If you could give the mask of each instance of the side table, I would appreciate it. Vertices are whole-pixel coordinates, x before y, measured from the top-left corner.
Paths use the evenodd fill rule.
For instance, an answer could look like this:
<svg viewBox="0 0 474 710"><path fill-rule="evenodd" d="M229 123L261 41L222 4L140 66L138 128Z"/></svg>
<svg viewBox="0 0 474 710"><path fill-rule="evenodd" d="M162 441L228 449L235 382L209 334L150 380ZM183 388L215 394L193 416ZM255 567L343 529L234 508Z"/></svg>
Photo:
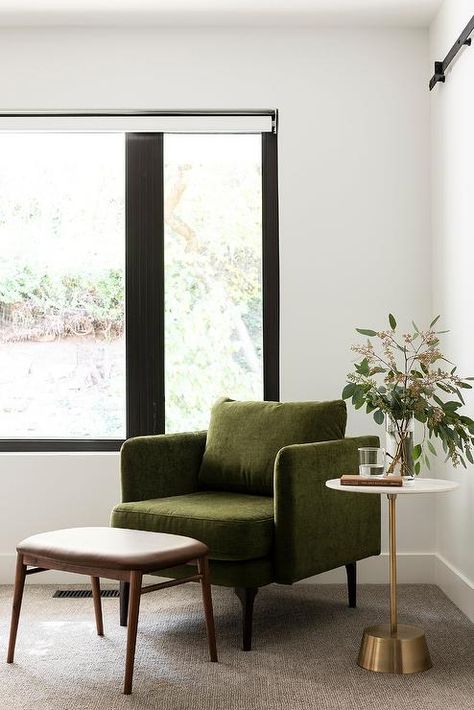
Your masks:
<svg viewBox="0 0 474 710"><path fill-rule="evenodd" d="M326 481L326 486L337 491L354 494L387 495L389 510L390 618L390 624L380 624L368 627L364 630L357 664L365 669L378 672L407 673L419 672L431 668L432 664L423 629L417 626L402 624L398 624L397 613L397 568L396 545L396 502L398 495L407 495L449 492L457 488L458 484L452 481L426 478L418 478L409 486L396 487L384 486L381 478L381 485L365 486L353 486L341 485L339 478Z"/></svg>

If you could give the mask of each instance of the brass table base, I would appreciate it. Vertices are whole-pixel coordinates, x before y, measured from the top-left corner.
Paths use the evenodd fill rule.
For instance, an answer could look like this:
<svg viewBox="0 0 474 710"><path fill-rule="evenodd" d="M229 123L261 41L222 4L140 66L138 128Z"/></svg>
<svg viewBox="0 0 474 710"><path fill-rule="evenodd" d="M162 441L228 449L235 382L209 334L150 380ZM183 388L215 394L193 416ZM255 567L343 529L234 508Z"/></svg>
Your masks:
<svg viewBox="0 0 474 710"><path fill-rule="evenodd" d="M424 632L420 627L411 625L399 624L395 632L391 632L389 624L381 624L365 628L358 658L358 665L367 670L379 672L394 673L414 673L427 670L432 667L432 664Z"/></svg>

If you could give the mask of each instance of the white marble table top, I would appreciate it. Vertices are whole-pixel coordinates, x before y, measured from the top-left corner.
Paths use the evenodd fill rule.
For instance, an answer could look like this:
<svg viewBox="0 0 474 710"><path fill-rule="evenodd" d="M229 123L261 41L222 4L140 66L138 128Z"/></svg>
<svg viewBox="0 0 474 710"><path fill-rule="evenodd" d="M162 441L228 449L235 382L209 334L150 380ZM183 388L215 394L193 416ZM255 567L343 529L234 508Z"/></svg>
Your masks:
<svg viewBox="0 0 474 710"><path fill-rule="evenodd" d="M412 483L400 487L392 486L384 486L381 478L381 485L355 486L341 485L340 478L326 480L326 486L334 490L352 493L381 494L394 494L398 495L448 492L458 488L459 484L449 480L429 478L416 478Z"/></svg>

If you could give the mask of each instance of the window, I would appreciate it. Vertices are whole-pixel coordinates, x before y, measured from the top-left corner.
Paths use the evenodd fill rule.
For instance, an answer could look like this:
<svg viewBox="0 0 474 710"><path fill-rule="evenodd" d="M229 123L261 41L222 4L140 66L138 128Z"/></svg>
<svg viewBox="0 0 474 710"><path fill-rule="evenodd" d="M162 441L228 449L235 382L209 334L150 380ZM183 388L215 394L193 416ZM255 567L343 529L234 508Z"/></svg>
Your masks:
<svg viewBox="0 0 474 710"><path fill-rule="evenodd" d="M228 115L229 129L215 133L218 115L166 116L164 127L153 117L98 117L18 117L0 118L0 450L117 450L125 438L135 435L203 429L207 426L210 407L217 397L278 399L278 241L276 137L263 123L270 111L253 116ZM168 128L181 120L186 121L175 134ZM18 120L28 123L15 132ZM203 132L201 121L210 121Z"/></svg>
<svg viewBox="0 0 474 710"><path fill-rule="evenodd" d="M212 403L223 393L237 399L262 399L263 392L262 227L261 135L186 135L178 134L164 136L164 176L165 332L165 354L166 430L172 432L206 428Z"/></svg>
<svg viewBox="0 0 474 710"><path fill-rule="evenodd" d="M0 134L0 436L7 439L123 439L126 434L125 411L124 267L125 252L124 181L124 140L119 134L34 133Z"/></svg>

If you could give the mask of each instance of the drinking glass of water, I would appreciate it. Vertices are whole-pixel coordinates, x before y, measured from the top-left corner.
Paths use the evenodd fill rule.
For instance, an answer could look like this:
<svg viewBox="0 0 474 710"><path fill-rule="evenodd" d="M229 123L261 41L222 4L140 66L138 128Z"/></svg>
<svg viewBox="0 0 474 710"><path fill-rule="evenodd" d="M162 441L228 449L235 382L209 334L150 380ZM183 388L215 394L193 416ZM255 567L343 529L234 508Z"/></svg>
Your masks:
<svg viewBox="0 0 474 710"><path fill-rule="evenodd" d="M363 447L358 449L359 455L359 475L367 477L380 477L384 475L385 469L385 449L374 447Z"/></svg>

